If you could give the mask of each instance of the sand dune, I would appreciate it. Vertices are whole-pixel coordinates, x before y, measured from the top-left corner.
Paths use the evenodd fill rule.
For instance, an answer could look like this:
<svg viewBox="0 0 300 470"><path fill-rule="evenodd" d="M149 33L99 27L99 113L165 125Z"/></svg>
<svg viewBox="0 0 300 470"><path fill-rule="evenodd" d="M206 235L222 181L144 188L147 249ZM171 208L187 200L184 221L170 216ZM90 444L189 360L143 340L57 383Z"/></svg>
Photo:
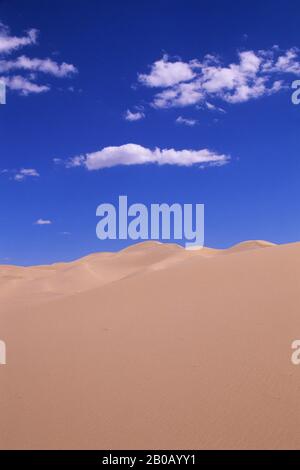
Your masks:
<svg viewBox="0 0 300 470"><path fill-rule="evenodd" d="M204 249L196 251L187 251L175 245L164 245L157 243L142 243L117 253L94 254L73 262L27 268L11 266L0 266L0 337L7 344L7 365L0 367L0 449L7 449L230 449L300 449L299 419L300 368L291 364L291 342L300 337L300 243L278 246L262 241L250 241L225 250Z"/></svg>

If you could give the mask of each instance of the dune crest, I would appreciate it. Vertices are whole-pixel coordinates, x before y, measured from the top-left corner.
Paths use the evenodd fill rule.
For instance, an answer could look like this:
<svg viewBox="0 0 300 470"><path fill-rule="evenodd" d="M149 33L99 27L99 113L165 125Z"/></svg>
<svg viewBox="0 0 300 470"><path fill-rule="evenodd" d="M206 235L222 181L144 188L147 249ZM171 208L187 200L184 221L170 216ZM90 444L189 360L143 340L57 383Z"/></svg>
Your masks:
<svg viewBox="0 0 300 470"><path fill-rule="evenodd" d="M142 271L163 269L170 265L181 262L194 256L208 258L218 255L250 250L273 246L273 244L265 241L254 241L244 242L225 250L221 250L205 247L195 250L188 250L176 244L168 244L152 241L147 241L130 246L118 252L105 252L93 253L75 261L42 266L23 267L17 266L0 266L0 296L8 301L15 303L27 301L36 302L73 294L104 285L138 273Z"/></svg>
<svg viewBox="0 0 300 470"><path fill-rule="evenodd" d="M262 240L248 240L250 241L241 242L231 247L226 250L228 252L234 252L250 250L263 248L267 248L277 246L276 244L268 241Z"/></svg>

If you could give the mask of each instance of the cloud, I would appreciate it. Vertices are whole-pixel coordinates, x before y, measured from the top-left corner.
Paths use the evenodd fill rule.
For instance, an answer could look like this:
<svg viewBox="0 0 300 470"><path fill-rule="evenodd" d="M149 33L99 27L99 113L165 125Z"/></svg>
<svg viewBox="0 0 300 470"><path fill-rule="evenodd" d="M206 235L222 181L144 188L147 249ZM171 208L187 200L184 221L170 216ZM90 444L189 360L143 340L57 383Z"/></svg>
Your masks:
<svg viewBox="0 0 300 470"><path fill-rule="evenodd" d="M230 157L226 155L213 152L207 149L197 150L186 150L164 149L156 148L152 150L136 144L127 144L119 146L114 146L106 147L101 150L72 158L65 163L68 168L82 166L86 168L90 171L122 165L128 166L133 165L151 164L185 166L200 165L204 166L213 165L221 166L229 162Z"/></svg>
<svg viewBox="0 0 300 470"><path fill-rule="evenodd" d="M192 127L196 125L198 122L197 120L193 119L183 118L182 116L180 116L176 118L176 123L181 124Z"/></svg>
<svg viewBox="0 0 300 470"><path fill-rule="evenodd" d="M84 166L85 162L85 158L82 154L81 156L77 156L73 157L66 162L65 165L68 168L73 168L77 167Z"/></svg>
<svg viewBox="0 0 300 470"><path fill-rule="evenodd" d="M38 94L46 92L50 90L50 86L46 85L40 85L33 82L19 75L15 75L17 76L6 77L2 77L3 80L9 89L20 92L22 95L26 96L29 94Z"/></svg>
<svg viewBox="0 0 300 470"><path fill-rule="evenodd" d="M274 54L270 56L266 56L268 60L263 64L263 68L265 72L278 73L288 73L298 75L300 75L300 67L299 56L300 50L297 48L291 48L281 55L274 61Z"/></svg>
<svg viewBox="0 0 300 470"><path fill-rule="evenodd" d="M52 223L52 221L50 220L39 218L41 219L38 219L35 223L34 221L34 225L51 225Z"/></svg>
<svg viewBox="0 0 300 470"><path fill-rule="evenodd" d="M9 28L2 23L0 23L0 54L8 54L24 46L36 44L37 40L38 30L32 29L28 30L24 36L16 37L18 36L11 36Z"/></svg>
<svg viewBox="0 0 300 470"><path fill-rule="evenodd" d="M14 179L17 181L21 181L29 177L38 177L40 176L36 169L30 169L22 168L15 174Z"/></svg>
<svg viewBox="0 0 300 470"><path fill-rule="evenodd" d="M61 65L51 59L48 58L44 59L36 59L38 58L31 59L23 55L14 60L0 60L0 73L4 73L8 72L12 70L24 70L28 71L41 72L55 76L60 78L69 76L76 73L78 71L74 65L63 62Z"/></svg>
<svg viewBox="0 0 300 470"><path fill-rule="evenodd" d="M192 63L187 63L180 61L170 62L168 56L164 55L162 59L155 62L152 66L149 74L139 74L138 77L139 82L146 86L151 87L166 87L171 86L177 84L181 82L190 80L194 78L195 74L192 68Z"/></svg>
<svg viewBox="0 0 300 470"><path fill-rule="evenodd" d="M205 102L207 109L213 111L217 111L221 113L224 113L225 115L226 111L222 108L217 106L212 104L212 103L207 102L206 103Z"/></svg>
<svg viewBox="0 0 300 470"><path fill-rule="evenodd" d="M8 89L15 91L24 96L31 94L38 94L48 92L52 87L48 84L42 84L37 82L39 78L39 74L46 74L58 78L64 78L73 76L77 71L76 67L72 64L64 62L60 64L49 58L30 58L25 55L18 56L12 59L7 59L6 56L28 45L36 45L38 32L36 29L31 29L22 37L12 36L8 27L0 23L0 68L1 80L4 81Z"/></svg>
<svg viewBox="0 0 300 470"><path fill-rule="evenodd" d="M153 101L153 107L158 108L183 107L196 104L204 100L205 96L204 92L200 89L197 80L189 83L181 83L156 94Z"/></svg>
<svg viewBox="0 0 300 470"><path fill-rule="evenodd" d="M22 181L28 178L34 177L35 178L39 177L40 175L36 169L30 168L21 168L20 170L10 169L1 169L0 174L5 174L9 176L11 180L12 179L16 181Z"/></svg>
<svg viewBox="0 0 300 470"><path fill-rule="evenodd" d="M222 109L210 102L215 99L233 104L246 102L276 93L283 89L286 85L286 74L300 75L300 50L294 47L283 52L275 45L272 49L256 51L251 50L238 52L238 61L223 65L219 58L208 54L200 61L196 59L186 62L179 60L172 61L167 55L157 61L150 67L150 74L138 74L139 83L145 86L160 89L154 96L152 100L152 107L160 108L182 107L206 103L208 108L220 111Z"/></svg>
<svg viewBox="0 0 300 470"><path fill-rule="evenodd" d="M137 121L142 119L145 118L145 114L143 112L139 111L135 112L131 112L130 110L127 110L124 116L124 119L131 122Z"/></svg>

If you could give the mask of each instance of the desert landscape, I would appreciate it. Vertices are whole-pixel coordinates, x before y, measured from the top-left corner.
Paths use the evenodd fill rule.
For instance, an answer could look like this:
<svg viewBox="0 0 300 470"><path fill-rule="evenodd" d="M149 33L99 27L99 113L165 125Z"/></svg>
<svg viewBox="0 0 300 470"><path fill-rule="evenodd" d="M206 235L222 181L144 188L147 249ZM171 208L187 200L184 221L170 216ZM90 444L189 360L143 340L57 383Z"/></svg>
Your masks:
<svg viewBox="0 0 300 470"><path fill-rule="evenodd" d="M74 262L32 267L0 266L0 336L7 344L7 364L0 367L0 449L291 449L300 447L300 403L300 369L291 363L291 343L300 337L300 243L277 245L261 241L249 241L225 250L203 249L196 251L188 251L176 245L149 242L137 244L117 253L96 253Z"/></svg>

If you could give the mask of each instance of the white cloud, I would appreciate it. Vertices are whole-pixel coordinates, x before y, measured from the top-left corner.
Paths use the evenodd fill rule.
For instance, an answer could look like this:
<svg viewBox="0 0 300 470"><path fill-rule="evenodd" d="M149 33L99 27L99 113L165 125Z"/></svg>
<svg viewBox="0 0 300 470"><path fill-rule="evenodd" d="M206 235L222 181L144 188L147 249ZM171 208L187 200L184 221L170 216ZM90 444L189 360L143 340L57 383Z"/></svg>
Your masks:
<svg viewBox="0 0 300 470"><path fill-rule="evenodd" d="M39 219L33 224L36 225L51 225L52 223L52 221L50 220L39 218L41 219Z"/></svg>
<svg viewBox="0 0 300 470"><path fill-rule="evenodd" d="M297 48L291 48L283 53L276 58L274 52L266 55L267 60L263 65L264 71L274 73L288 73L298 75L300 75L300 65L299 56L300 50ZM272 50L279 50L276 47Z"/></svg>
<svg viewBox="0 0 300 470"><path fill-rule="evenodd" d="M28 178L36 178L40 176L40 175L36 169L32 168L22 168L18 170L14 169L1 169L0 174L4 174L8 176L10 178L9 179L17 181L22 181Z"/></svg>
<svg viewBox="0 0 300 470"><path fill-rule="evenodd" d="M0 60L0 72L4 73L8 72L12 70L24 70L28 71L41 72L59 77L65 77L73 74L78 71L74 65L65 63L59 64L51 59L48 58L44 59L39 59L35 58L31 59L25 56L21 56L14 60Z"/></svg>
<svg viewBox="0 0 300 470"><path fill-rule="evenodd" d="M286 74L300 75L300 49L292 48L282 52L277 46L269 50L254 51L250 50L238 53L238 61L223 65L219 59L211 55L205 56L202 62L195 59L186 63L181 60L172 61L166 55L151 66L149 74L138 74L139 82L145 86L161 88L153 97L152 105L156 108L182 107L205 103L209 109L222 110L210 101L216 99L231 103L240 103L277 93L286 86L285 78Z"/></svg>
<svg viewBox="0 0 300 470"><path fill-rule="evenodd" d="M23 95L44 93L50 90L50 84L45 84L37 83L40 73L51 75L57 78L61 78L70 77L78 71L74 65L63 62L60 64L49 58L42 59L38 58L30 58L24 55L9 60L5 56L15 51L28 45L32 45L36 44L38 31L35 29L31 29L22 37L12 36L8 27L0 23L0 56L2 56L0 62L0 68L1 78L9 89Z"/></svg>
<svg viewBox="0 0 300 470"><path fill-rule="evenodd" d="M226 113L226 111L222 108L212 104L212 103L207 102L205 103L208 110L212 111L216 111L222 113Z"/></svg>
<svg viewBox="0 0 300 470"><path fill-rule="evenodd" d="M2 23L0 23L0 54L8 54L24 46L36 44L38 32L36 29L31 29L23 36L18 37L16 36L11 36L9 28Z"/></svg>
<svg viewBox="0 0 300 470"><path fill-rule="evenodd" d="M82 156L76 156L68 160L65 165L68 168L73 168L83 166L85 163L85 157L81 155Z"/></svg>
<svg viewBox="0 0 300 470"><path fill-rule="evenodd" d="M124 116L124 119L131 122L137 121L142 119L145 118L145 114L144 113L140 111L132 112L129 110L127 110Z"/></svg>
<svg viewBox="0 0 300 470"><path fill-rule="evenodd" d="M67 167L73 167L84 166L90 171L122 165L132 165L151 164L166 165L189 166L198 164L205 165L213 164L216 165L223 165L229 162L230 157L226 155L213 152L207 149L197 150L193 150L189 149L185 150L165 149L156 148L152 150L136 144L124 144L126 145L106 147L101 150L83 155L77 156L65 162Z"/></svg>
<svg viewBox="0 0 300 470"><path fill-rule="evenodd" d="M193 119L184 118L181 116L180 116L176 119L176 123L181 124L192 127L196 125L198 122L197 120Z"/></svg>
<svg viewBox="0 0 300 470"><path fill-rule="evenodd" d="M189 83L181 83L170 88L167 88L155 95L153 102L153 106L156 108L183 107L196 104L204 99L205 95L199 86L197 80Z"/></svg>
<svg viewBox="0 0 300 470"><path fill-rule="evenodd" d="M9 89L16 91L25 96L32 93L37 94L46 92L50 90L50 86L46 85L40 85L33 82L19 75L15 75L17 76L6 77L2 77L2 78Z"/></svg>
<svg viewBox="0 0 300 470"><path fill-rule="evenodd" d="M16 172L14 179L17 181L21 181L29 177L38 177L40 176L36 169L31 169L23 168Z"/></svg>
<svg viewBox="0 0 300 470"><path fill-rule="evenodd" d="M190 80L194 78L195 74L193 70L193 64L180 61L170 62L168 56L164 55L162 59L157 61L151 66L151 70L149 74L139 74L138 77L139 82L149 87L166 87L174 85L184 81Z"/></svg>

